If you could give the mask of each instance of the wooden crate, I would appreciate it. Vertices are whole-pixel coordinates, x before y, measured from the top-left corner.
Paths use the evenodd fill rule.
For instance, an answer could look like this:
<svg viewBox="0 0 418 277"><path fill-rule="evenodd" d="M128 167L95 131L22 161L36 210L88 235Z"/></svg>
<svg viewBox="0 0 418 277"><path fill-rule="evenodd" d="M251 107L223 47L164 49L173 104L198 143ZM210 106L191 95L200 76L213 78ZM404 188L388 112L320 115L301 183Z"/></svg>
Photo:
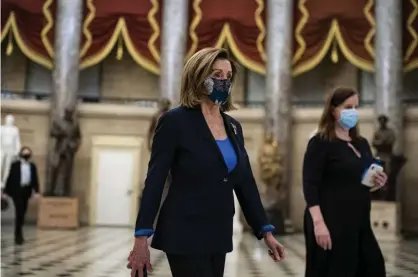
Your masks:
<svg viewBox="0 0 418 277"><path fill-rule="evenodd" d="M78 210L78 199L74 198L62 197L42 197L40 201L40 205L38 214L38 218L37 222L38 228L54 228L73 229L79 227Z"/></svg>

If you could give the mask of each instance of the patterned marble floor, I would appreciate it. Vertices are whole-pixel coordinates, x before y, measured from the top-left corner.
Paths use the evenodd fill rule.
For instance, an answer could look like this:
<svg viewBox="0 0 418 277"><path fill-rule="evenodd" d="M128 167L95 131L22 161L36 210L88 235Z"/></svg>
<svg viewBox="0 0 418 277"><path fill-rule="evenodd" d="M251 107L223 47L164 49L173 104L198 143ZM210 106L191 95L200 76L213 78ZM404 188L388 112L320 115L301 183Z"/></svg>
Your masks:
<svg viewBox="0 0 418 277"><path fill-rule="evenodd" d="M22 246L15 246L13 242L13 234L10 226L4 226L1 231L1 277L27 276L40 277L128 277L130 272L125 268L127 255L132 245L131 230L115 228L83 228L76 231L41 231L29 226L26 231L26 244ZM235 251L227 256L225 277L264 277L275 276L286 277L291 276L296 277L303 276L304 268L304 244L301 234L280 238L286 246L288 256L285 262L276 264L269 259L263 244L255 240L249 235L235 238ZM398 242L381 242L381 246L384 252L389 277L409 277L418 276L418 241ZM150 275L156 277L170 277L168 264L164 254L153 249L151 253L154 270Z"/></svg>

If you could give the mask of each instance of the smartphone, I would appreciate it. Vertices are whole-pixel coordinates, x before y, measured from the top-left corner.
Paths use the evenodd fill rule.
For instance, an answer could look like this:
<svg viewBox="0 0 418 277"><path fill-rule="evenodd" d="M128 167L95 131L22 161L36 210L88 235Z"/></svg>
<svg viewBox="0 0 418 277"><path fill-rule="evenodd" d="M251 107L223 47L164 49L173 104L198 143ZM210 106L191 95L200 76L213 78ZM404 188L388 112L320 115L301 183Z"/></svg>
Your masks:
<svg viewBox="0 0 418 277"><path fill-rule="evenodd" d="M374 163L368 168L367 168L363 174L362 179L362 184L372 189L372 191L376 190L377 187L374 186L373 177L377 172L383 172L383 167L380 165L376 163Z"/></svg>
<svg viewBox="0 0 418 277"><path fill-rule="evenodd" d="M148 277L147 270L145 266L143 269L143 277ZM137 270L135 277L139 277L139 274Z"/></svg>

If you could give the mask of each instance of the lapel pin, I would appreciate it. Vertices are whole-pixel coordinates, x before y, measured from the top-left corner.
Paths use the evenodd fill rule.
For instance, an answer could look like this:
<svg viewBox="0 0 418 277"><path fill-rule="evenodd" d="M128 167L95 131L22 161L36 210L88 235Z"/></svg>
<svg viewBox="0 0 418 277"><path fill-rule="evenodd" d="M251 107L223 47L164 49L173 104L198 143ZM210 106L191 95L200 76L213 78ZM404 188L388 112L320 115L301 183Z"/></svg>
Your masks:
<svg viewBox="0 0 418 277"><path fill-rule="evenodd" d="M233 126L234 134L237 135L237 129L235 125L231 123L232 128Z"/></svg>

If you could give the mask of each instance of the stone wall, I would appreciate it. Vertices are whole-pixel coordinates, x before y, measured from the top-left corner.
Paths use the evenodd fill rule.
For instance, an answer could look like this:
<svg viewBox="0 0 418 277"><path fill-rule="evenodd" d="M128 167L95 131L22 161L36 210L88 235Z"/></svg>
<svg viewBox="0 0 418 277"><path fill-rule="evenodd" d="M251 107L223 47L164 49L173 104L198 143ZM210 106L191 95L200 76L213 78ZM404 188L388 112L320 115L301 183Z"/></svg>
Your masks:
<svg viewBox="0 0 418 277"><path fill-rule="evenodd" d="M159 91L159 77L138 65L129 55L126 50L120 61L116 57L116 51L112 51L106 59L92 68L80 72L80 93L86 95L93 96L98 93L104 98L157 99ZM357 88L357 81L358 69L343 58L336 64L326 58L317 68L294 78L294 98L298 100L322 100L324 95L337 86L345 86ZM52 89L50 70L42 67L27 59L16 46L11 56L7 56L3 51L1 68L2 88L17 92L30 90L32 92L49 93ZM246 98L251 101L264 101L265 81L265 76L257 74L248 70L241 65L238 70L237 81L233 93L233 101L243 102Z"/></svg>
<svg viewBox="0 0 418 277"><path fill-rule="evenodd" d="M14 91L24 91L26 86L26 75L28 60L23 54L20 50L15 48L15 50L11 56L7 56L4 51L2 51L1 62L1 88L4 89ZM4 44L2 44L2 49L6 49L3 48Z"/></svg>
<svg viewBox="0 0 418 277"><path fill-rule="evenodd" d="M98 78L97 83L99 87L94 89L93 93L98 90L101 96L109 99L114 98L141 99L154 99L158 98L159 91L159 76L148 71L140 66L130 57L126 50L121 60L117 60L115 50L101 63L96 65L98 74L90 74L87 78ZM17 92L28 91L28 74L31 74L30 66L33 62L27 59L17 47L9 57L2 51L1 68L1 78L2 82L1 89ZM234 89L234 101L244 101L245 74L239 74L236 85ZM32 68L42 70L41 74L36 74L35 78L42 79L37 82L52 82L52 79L45 75L49 70L36 65ZM38 88L30 92L49 93L51 88L51 84L44 84L38 87L48 88L48 91L42 91ZM83 94L90 95L88 88L82 88ZM80 75L86 74L85 71L81 71ZM243 73L245 68L238 69ZM79 81L83 81L82 75Z"/></svg>
<svg viewBox="0 0 418 277"><path fill-rule="evenodd" d="M93 136L104 135L124 135L146 137L149 121L154 111L150 108L139 108L134 106L106 104L81 104L79 109L83 140L82 145L76 157L74 184L74 193L80 200L80 219L84 224L88 223L91 152L91 141ZM48 144L49 104L45 102L41 102L26 100L3 100L1 114L3 118L5 114L10 113L15 114L17 126L21 129L22 144L30 146L34 153L34 160L38 165L42 187L44 183L46 152ZM301 174L303 157L309 135L315 128L320 115L320 109L295 109L293 119L293 142L291 200L291 213L292 219L297 228L301 229L305 205L302 192L302 178ZM418 217L415 212L418 208L416 198L418 194L418 172L415 167L418 162L418 108L412 108L406 111L405 137L406 153L409 161L404 169L403 184L403 225L405 229L418 231ZM230 114L240 121L243 127L246 146L252 165L257 180L259 171L257 164L258 151L261 144L263 131L262 121L264 112L260 109L241 109ZM361 120L360 124L362 135L371 140L373 133L374 116L372 109L361 109L360 114ZM142 157L142 167L138 172L143 180L150 154L145 151ZM36 203L31 206L29 215L33 220L36 216ZM260 186L260 192L264 188Z"/></svg>
<svg viewBox="0 0 418 277"><path fill-rule="evenodd" d="M91 148L92 137L100 135L131 136L147 137L149 120L153 114L154 110L149 108L138 108L134 106L106 104L85 104L80 106L80 123L83 137L81 146L76 156L73 181L73 193L80 199L80 219L82 223L88 223L89 207L89 194L91 162ZM14 115L16 119L16 125L20 128L22 145L27 145L33 149L33 159L38 167L41 186L41 191L43 190L46 173L46 154L48 147L49 107L49 103L27 100L3 100L1 114L3 118L6 114L10 113ZM33 203L29 210L29 219L35 219L37 210L36 203ZM146 151L141 158L143 161L141 164L147 165L149 155ZM143 174L142 170L137 174Z"/></svg>
<svg viewBox="0 0 418 277"><path fill-rule="evenodd" d="M109 98L123 97L124 98L156 99L158 94L159 84L159 77L156 75L146 70L140 66L130 57L128 52L125 51L125 53L121 60L117 60L114 52L105 59L99 66L101 66L101 96Z"/></svg>

